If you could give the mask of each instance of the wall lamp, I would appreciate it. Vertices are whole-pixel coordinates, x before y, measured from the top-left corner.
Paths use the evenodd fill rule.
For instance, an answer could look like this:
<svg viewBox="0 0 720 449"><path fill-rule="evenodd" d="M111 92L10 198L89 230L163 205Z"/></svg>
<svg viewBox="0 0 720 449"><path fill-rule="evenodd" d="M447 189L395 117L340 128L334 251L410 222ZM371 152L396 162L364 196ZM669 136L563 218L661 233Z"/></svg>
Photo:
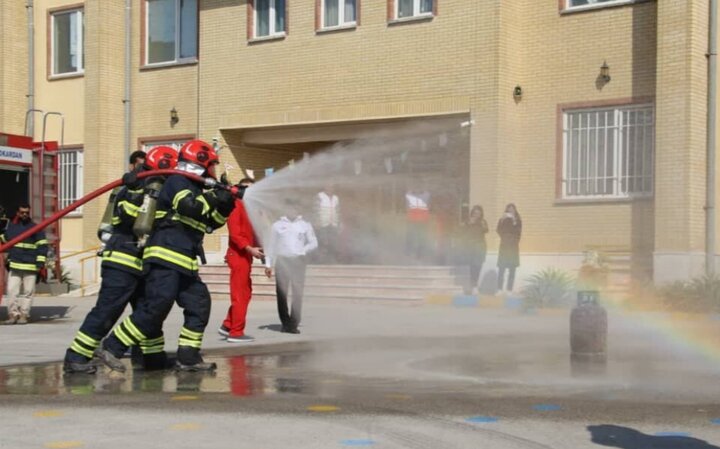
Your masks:
<svg viewBox="0 0 720 449"><path fill-rule="evenodd" d="M170 111L170 123L171 127L173 127L179 122L179 118L178 113L175 107L173 107Z"/></svg>
<svg viewBox="0 0 720 449"><path fill-rule="evenodd" d="M600 69L600 78L606 83L611 82L610 69L606 61L604 61L604 62Z"/></svg>
<svg viewBox="0 0 720 449"><path fill-rule="evenodd" d="M513 89L513 97L516 102L518 102L522 100L523 92L522 86L518 85Z"/></svg>

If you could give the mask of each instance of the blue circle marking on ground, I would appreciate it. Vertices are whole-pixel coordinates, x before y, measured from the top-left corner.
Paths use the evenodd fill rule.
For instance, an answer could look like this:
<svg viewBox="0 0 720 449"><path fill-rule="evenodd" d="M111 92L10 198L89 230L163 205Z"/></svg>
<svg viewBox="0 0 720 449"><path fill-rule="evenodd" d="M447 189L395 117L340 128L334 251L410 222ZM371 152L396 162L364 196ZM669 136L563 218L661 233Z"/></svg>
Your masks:
<svg viewBox="0 0 720 449"><path fill-rule="evenodd" d="M540 404L533 406L533 409L537 411L557 411L561 409L562 408L558 405L552 404Z"/></svg>
<svg viewBox="0 0 720 449"><path fill-rule="evenodd" d="M657 432L653 435L655 436L662 437L690 437L691 434L687 432L663 431L665 432Z"/></svg>
<svg viewBox="0 0 720 449"><path fill-rule="evenodd" d="M365 446L371 446L375 444L375 441L368 439L347 439L349 440L344 440L340 441L340 444L344 446L350 446L354 447Z"/></svg>
<svg viewBox="0 0 720 449"><path fill-rule="evenodd" d="M720 418L716 418L711 420L711 423L716 425L720 425Z"/></svg>
<svg viewBox="0 0 720 449"><path fill-rule="evenodd" d="M475 416L468 418L464 421L474 423L494 423L499 421L499 419L495 417L485 416Z"/></svg>

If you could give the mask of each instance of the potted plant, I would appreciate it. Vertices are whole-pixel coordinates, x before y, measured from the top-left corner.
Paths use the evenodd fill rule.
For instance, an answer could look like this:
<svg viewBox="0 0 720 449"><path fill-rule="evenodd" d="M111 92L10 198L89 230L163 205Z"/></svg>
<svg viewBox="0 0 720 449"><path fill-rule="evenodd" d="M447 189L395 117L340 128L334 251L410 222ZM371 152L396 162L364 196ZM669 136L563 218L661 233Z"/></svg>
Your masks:
<svg viewBox="0 0 720 449"><path fill-rule="evenodd" d="M596 251L586 251L584 254L584 259L578 274L578 290L602 290L607 286L609 269L601 254Z"/></svg>

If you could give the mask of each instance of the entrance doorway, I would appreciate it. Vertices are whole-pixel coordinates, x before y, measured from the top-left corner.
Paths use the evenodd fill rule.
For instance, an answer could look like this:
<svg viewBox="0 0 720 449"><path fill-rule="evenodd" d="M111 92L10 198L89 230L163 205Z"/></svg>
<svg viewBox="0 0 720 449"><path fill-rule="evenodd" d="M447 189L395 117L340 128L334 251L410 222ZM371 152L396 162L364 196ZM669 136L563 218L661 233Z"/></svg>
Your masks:
<svg viewBox="0 0 720 449"><path fill-rule="evenodd" d="M0 186L3 186L0 190L0 204L5 210L9 219L13 216L20 204L25 203L27 204L29 199L29 173L28 169L24 168L6 165L0 165Z"/></svg>

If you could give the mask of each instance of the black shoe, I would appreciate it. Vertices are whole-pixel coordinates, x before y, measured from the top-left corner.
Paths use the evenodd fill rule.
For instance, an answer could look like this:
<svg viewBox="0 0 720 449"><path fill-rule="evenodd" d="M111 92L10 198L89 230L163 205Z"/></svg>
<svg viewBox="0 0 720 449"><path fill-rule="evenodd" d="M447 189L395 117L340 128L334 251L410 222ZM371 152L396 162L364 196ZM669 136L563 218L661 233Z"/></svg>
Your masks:
<svg viewBox="0 0 720 449"><path fill-rule="evenodd" d="M200 362L193 364L184 364L178 360L177 360L175 364L175 370L180 371L196 372L199 371L213 371L217 368L217 364L213 362L207 363L209 362Z"/></svg>
<svg viewBox="0 0 720 449"><path fill-rule="evenodd" d="M283 326L281 332L285 333L296 334L300 334L300 332L297 327L287 327Z"/></svg>
<svg viewBox="0 0 720 449"><path fill-rule="evenodd" d="M126 368L122 361L116 357L110 352L100 347L95 350L94 355L94 359L101 363L105 365L112 370L121 372L125 372Z"/></svg>
<svg viewBox="0 0 720 449"><path fill-rule="evenodd" d="M73 362L65 360L63 365L63 369L64 373L71 374L76 373L91 374L95 374L97 370L97 366L91 361L85 362Z"/></svg>

